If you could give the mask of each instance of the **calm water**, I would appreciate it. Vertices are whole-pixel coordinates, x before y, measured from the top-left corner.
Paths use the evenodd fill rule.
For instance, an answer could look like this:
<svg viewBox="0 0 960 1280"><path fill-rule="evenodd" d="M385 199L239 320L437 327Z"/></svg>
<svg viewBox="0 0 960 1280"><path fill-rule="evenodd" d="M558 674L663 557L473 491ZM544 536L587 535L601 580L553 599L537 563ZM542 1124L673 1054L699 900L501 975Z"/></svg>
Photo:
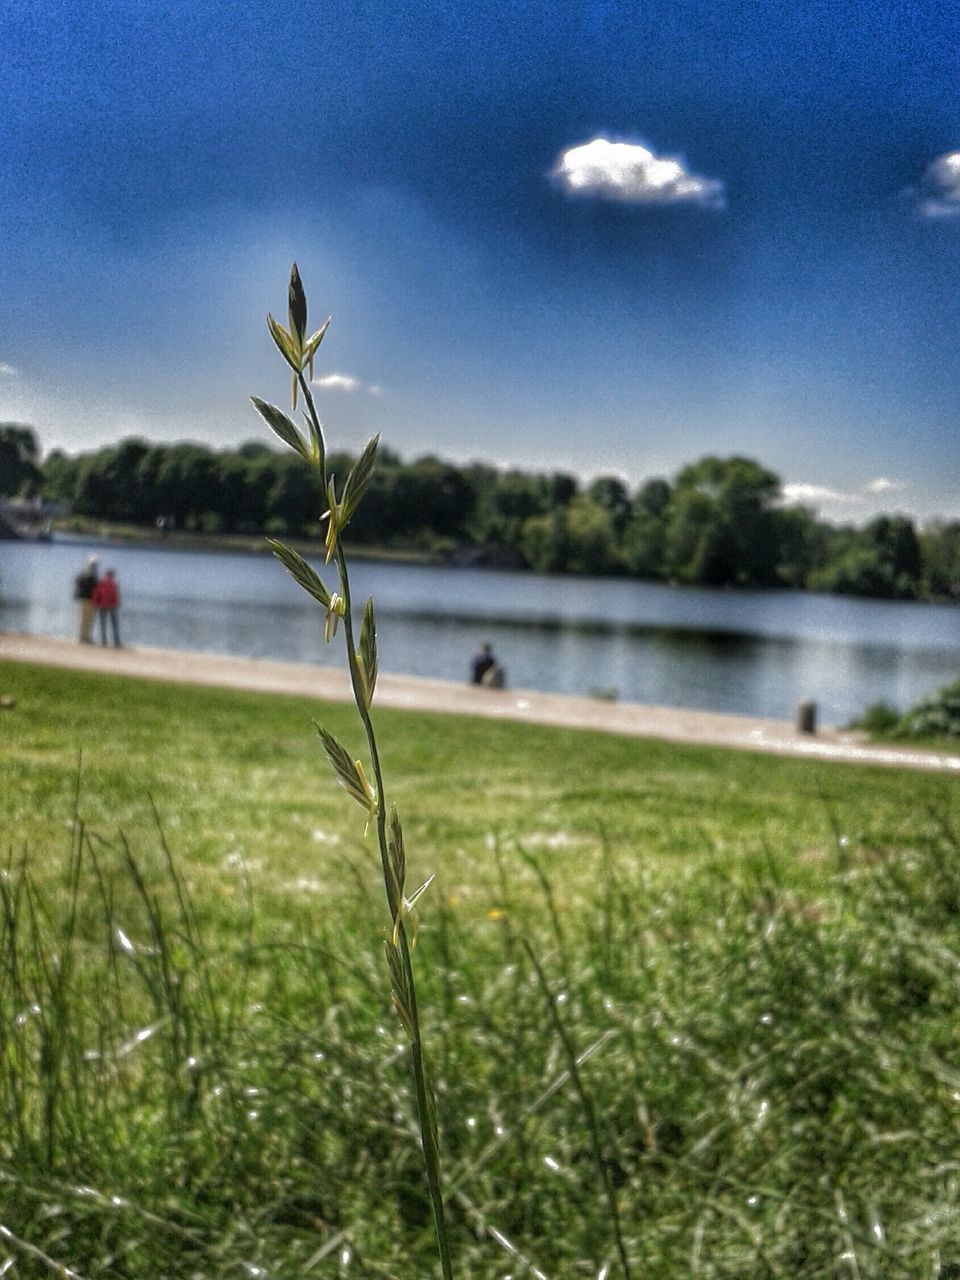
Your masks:
<svg viewBox="0 0 960 1280"><path fill-rule="evenodd" d="M513 686L580 694L615 689L620 699L790 718L800 698L816 698L825 722L846 723L872 701L884 700L902 708L960 674L960 607L843 599L802 593L725 592L607 579L563 578L516 573L358 562L353 575L356 600L373 594L378 608L381 669L456 680L464 679L479 641L491 640ZM343 662L342 643L327 648L322 639L322 613L270 556L93 546L60 540L49 544L0 543L0 629L72 637L77 627L72 581L92 550L100 556L101 569L115 566L122 589L122 639L129 644L334 664Z"/></svg>

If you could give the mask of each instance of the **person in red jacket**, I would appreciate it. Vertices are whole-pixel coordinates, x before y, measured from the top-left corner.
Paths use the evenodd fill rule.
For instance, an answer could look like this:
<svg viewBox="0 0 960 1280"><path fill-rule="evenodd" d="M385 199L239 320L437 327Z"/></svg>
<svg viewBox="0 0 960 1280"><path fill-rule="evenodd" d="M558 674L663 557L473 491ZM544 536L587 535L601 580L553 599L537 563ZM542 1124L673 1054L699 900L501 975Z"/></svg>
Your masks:
<svg viewBox="0 0 960 1280"><path fill-rule="evenodd" d="M103 577L98 580L94 589L93 602L99 616L102 644L107 646L107 624L109 619L112 629L114 646L120 647L118 616L120 597L115 570L109 568Z"/></svg>

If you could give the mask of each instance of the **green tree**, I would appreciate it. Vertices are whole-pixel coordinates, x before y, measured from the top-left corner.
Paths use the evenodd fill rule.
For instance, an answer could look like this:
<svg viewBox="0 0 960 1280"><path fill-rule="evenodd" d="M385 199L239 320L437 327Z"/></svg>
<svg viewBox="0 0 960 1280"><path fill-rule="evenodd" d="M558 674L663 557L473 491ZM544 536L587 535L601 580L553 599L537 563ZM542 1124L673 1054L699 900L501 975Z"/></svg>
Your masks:
<svg viewBox="0 0 960 1280"><path fill-rule="evenodd" d="M15 423L1 423L0 428L0 496L29 496L39 491L41 477L39 462L39 447L33 427Z"/></svg>
<svg viewBox="0 0 960 1280"><path fill-rule="evenodd" d="M668 575L681 581L698 582L697 567L700 543L709 536L710 526L723 518L715 499L693 487L686 486L677 490L671 502L665 537L665 561Z"/></svg>
<svg viewBox="0 0 960 1280"><path fill-rule="evenodd" d="M895 581L909 585L910 589L915 591L922 569L921 549L913 522L905 516L879 516L866 525L862 535L867 545L876 547Z"/></svg>
<svg viewBox="0 0 960 1280"><path fill-rule="evenodd" d="M494 509L499 516L508 520L523 520L533 515L542 513L545 501L544 489L538 482L537 478L520 471L509 471L499 477L494 494Z"/></svg>
<svg viewBox="0 0 960 1280"><path fill-rule="evenodd" d="M579 485L575 476L563 472L554 472L544 478L543 489L545 502L549 508L569 505L577 495L579 491Z"/></svg>
<svg viewBox="0 0 960 1280"><path fill-rule="evenodd" d="M111 449L80 456L74 495L74 510L77 514L94 517L105 518L110 506L110 492L105 475L106 467Z"/></svg>
<svg viewBox="0 0 960 1280"><path fill-rule="evenodd" d="M322 509L315 479L315 473L302 465L302 460L292 455L271 455L273 482L266 495L265 510L265 521L277 531L300 536L312 521L317 530ZM254 465L262 460L255 458Z"/></svg>
<svg viewBox="0 0 960 1280"><path fill-rule="evenodd" d="M274 452L269 446L258 440L245 441L235 451L237 456L245 460L250 460L264 457L266 455L270 455Z"/></svg>
<svg viewBox="0 0 960 1280"><path fill-rule="evenodd" d="M919 536L923 569L923 584L925 592L931 595L960 599L960 521L951 522L937 521L927 526Z"/></svg>
<svg viewBox="0 0 960 1280"><path fill-rule="evenodd" d="M397 466L377 467L370 481L367 501L359 507L350 524L350 540L363 545L390 546L403 536L398 523L401 503L397 490L402 486L405 469Z"/></svg>
<svg viewBox="0 0 960 1280"><path fill-rule="evenodd" d="M654 478L647 481L638 489L631 502L629 516L622 538L622 553L625 565L630 572L643 578L659 578L665 574L667 551L667 517L672 496L671 485L664 479Z"/></svg>
<svg viewBox="0 0 960 1280"><path fill-rule="evenodd" d="M843 594L905 599L914 598L919 593L922 564L921 548L912 521L902 516L880 516L871 521L860 531L835 531L831 539L830 554L824 567L810 576L810 585L817 589Z"/></svg>
<svg viewBox="0 0 960 1280"><path fill-rule="evenodd" d="M425 458L404 469L398 477L397 499L403 501L405 510L403 523L406 529L419 531L424 530L443 537L457 538L470 522L473 511L474 495L472 488L456 467L433 458Z"/></svg>
<svg viewBox="0 0 960 1280"><path fill-rule="evenodd" d="M247 503L249 458L233 452L221 454L217 461L216 476L217 497L216 508L222 531L235 534L247 526Z"/></svg>
<svg viewBox="0 0 960 1280"><path fill-rule="evenodd" d="M605 574L620 567L611 512L587 497L579 496L564 510L566 547L564 568L571 572L589 574Z"/></svg>
<svg viewBox="0 0 960 1280"><path fill-rule="evenodd" d="M163 500L164 496L160 482L160 475L164 467L168 450L167 446L153 444L141 460L138 470L138 484L141 495L144 523L153 525L159 517L168 515L169 511Z"/></svg>
<svg viewBox="0 0 960 1280"><path fill-rule="evenodd" d="M664 521L650 516L635 516L630 521L625 530L621 546L624 565L630 573L642 578L656 579L664 576L667 545L666 525Z"/></svg>
<svg viewBox="0 0 960 1280"><path fill-rule="evenodd" d="M683 469L676 478L667 525L667 564L670 573L684 581L714 584L767 585L775 581L778 556L774 505L780 497L780 478L752 460L740 457L723 458L707 457Z"/></svg>
<svg viewBox="0 0 960 1280"><path fill-rule="evenodd" d="M54 450L44 459L41 470L41 489L45 498L49 501L61 504L65 507L72 507L77 483L78 461L59 450Z"/></svg>
<svg viewBox="0 0 960 1280"><path fill-rule="evenodd" d="M144 523L152 523L158 516L171 517L181 526L199 526L207 514L217 510L219 504L218 457L207 448L191 443L153 446L141 458L138 469L141 489L141 508Z"/></svg>
<svg viewBox="0 0 960 1280"><path fill-rule="evenodd" d="M122 522L149 523L150 515L145 498L143 463L151 451L151 445L140 439L131 438L124 440L104 457L101 472L101 480L106 492L107 510L102 514L108 519Z"/></svg>
<svg viewBox="0 0 960 1280"><path fill-rule="evenodd" d="M270 451L265 454L244 460L244 499L239 531L245 533L258 533L263 531L268 518L270 494L276 483L279 468L277 455Z"/></svg>
<svg viewBox="0 0 960 1280"><path fill-rule="evenodd" d="M616 539L620 540L626 527L631 507L629 491L620 479L614 476L604 475L594 479L588 487L586 496L599 507L608 512Z"/></svg>
<svg viewBox="0 0 960 1280"><path fill-rule="evenodd" d="M802 588L806 585L809 575L825 563L828 538L828 528L818 521L814 512L809 508L800 505L785 507L774 512L775 537L778 554L776 572L778 580L788 586Z"/></svg>
<svg viewBox="0 0 960 1280"><path fill-rule="evenodd" d="M569 541L567 531L567 511L563 508L556 508L546 514L529 517L523 524L520 536L520 550L528 566L536 572L560 572L567 568Z"/></svg>
<svg viewBox="0 0 960 1280"><path fill-rule="evenodd" d="M810 585L814 589L838 594L893 598L897 593L890 567L879 548L861 544L849 548L838 560L833 561L811 576Z"/></svg>
<svg viewBox="0 0 960 1280"><path fill-rule="evenodd" d="M610 512L582 494L567 506L539 515L530 516L523 523L518 541L521 552L530 567L541 572L570 572L586 574L606 574L621 567Z"/></svg>
<svg viewBox="0 0 960 1280"><path fill-rule="evenodd" d="M646 481L637 491L632 500L632 512L633 516L646 515L661 518L665 517L672 497L672 489L668 481L659 477L655 477Z"/></svg>

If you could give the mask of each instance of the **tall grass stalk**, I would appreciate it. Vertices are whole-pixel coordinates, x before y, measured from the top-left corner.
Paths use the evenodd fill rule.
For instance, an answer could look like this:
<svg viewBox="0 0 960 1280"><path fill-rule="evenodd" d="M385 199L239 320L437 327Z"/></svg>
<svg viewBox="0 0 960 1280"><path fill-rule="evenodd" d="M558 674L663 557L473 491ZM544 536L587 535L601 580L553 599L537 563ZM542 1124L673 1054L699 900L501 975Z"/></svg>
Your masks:
<svg viewBox="0 0 960 1280"><path fill-rule="evenodd" d="M433 1096L423 1045L416 985L411 956L412 943L405 923L430 880L407 897L405 891L406 858L401 823L395 806L388 817L379 749L371 715L378 668L373 600L367 599L357 640L348 566L341 535L357 507L372 476L379 436L368 443L337 494L335 477L327 475L325 439L305 370L312 376L315 354L329 326L329 318L313 335L307 335L307 302L297 266L293 263L288 292L289 330L268 315L268 328L279 351L291 369L293 409L301 395L305 407L306 439L285 412L254 397L253 403L270 428L309 464L319 469L329 505L325 514L327 563L335 562L339 590L331 594L313 569L293 549L273 540L273 550L297 582L326 609L325 638L332 639L342 619L348 667L355 703L363 727L373 773L372 786L360 760L352 760L339 741L318 724L321 740L340 782L349 795L366 808L368 821L374 820L390 921L384 940L393 1002L409 1044L425 1173L431 1201L443 1280L454 1280L442 1189L439 1145Z"/></svg>
<svg viewBox="0 0 960 1280"><path fill-rule="evenodd" d="M551 988L542 965L529 941L524 937L523 945L545 999L552 1023L563 1048L569 1075L574 1084L587 1126L594 1160L604 1190L624 1280L632 1280L632 1273L627 1255L619 1209L607 1159L604 1154L595 1106L583 1080L576 1048L560 1015L556 997Z"/></svg>

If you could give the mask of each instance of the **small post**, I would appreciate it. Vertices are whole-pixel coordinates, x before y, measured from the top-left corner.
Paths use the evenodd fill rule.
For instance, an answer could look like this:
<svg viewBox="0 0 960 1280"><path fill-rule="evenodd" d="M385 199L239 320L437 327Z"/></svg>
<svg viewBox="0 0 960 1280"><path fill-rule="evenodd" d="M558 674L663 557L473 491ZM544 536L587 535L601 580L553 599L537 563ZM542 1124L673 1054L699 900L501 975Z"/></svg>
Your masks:
<svg viewBox="0 0 960 1280"><path fill-rule="evenodd" d="M817 703L813 700L803 700L797 705L796 722L796 732L803 734L816 734L817 728Z"/></svg>

